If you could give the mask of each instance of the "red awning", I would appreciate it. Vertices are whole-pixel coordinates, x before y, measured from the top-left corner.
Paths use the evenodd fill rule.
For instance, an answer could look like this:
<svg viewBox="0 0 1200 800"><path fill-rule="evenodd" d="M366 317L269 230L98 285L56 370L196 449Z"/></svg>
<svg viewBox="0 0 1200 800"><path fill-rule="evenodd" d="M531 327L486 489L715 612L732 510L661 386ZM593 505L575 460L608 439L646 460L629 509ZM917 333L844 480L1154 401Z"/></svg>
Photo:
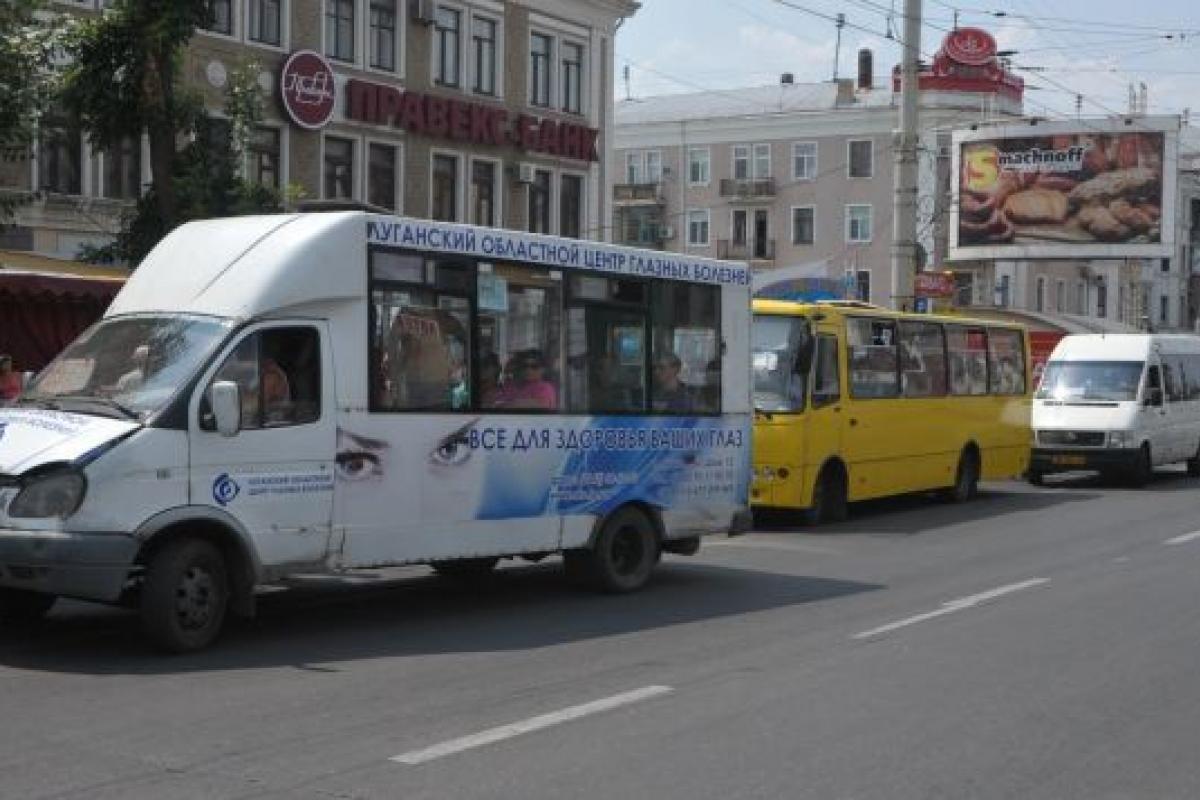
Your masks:
<svg viewBox="0 0 1200 800"><path fill-rule="evenodd" d="M115 296L123 285L123 280L116 278L71 276L11 270L0 270L0 294L4 294L64 301L98 301L107 305Z"/></svg>

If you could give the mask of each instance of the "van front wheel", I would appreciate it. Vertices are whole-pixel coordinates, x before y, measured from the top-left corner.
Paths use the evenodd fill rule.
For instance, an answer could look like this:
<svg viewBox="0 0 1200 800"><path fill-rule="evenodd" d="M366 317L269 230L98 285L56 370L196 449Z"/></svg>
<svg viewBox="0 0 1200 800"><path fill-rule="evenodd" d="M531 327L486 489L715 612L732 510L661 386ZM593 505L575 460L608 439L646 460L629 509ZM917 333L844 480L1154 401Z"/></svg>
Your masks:
<svg viewBox="0 0 1200 800"><path fill-rule="evenodd" d="M194 537L171 541L155 554L148 565L140 600L140 610L144 631L155 644L168 652L181 653L203 649L215 639L221 630L229 603L230 591L227 565L219 550L209 542Z"/></svg>

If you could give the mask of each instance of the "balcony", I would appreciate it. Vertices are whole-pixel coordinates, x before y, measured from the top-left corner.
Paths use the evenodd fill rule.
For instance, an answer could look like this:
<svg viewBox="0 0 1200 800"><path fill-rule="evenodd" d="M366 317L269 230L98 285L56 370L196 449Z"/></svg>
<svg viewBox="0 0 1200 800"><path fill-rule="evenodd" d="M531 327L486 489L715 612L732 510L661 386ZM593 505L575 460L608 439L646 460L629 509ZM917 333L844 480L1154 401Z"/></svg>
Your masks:
<svg viewBox="0 0 1200 800"><path fill-rule="evenodd" d="M614 191L613 198L615 203L625 205L663 205L664 201L661 183L627 183L614 185Z"/></svg>
<svg viewBox="0 0 1200 800"><path fill-rule="evenodd" d="M722 259L762 262L775 260L775 239L765 239L749 242L736 242L721 238L717 242L717 258Z"/></svg>
<svg viewBox="0 0 1200 800"><path fill-rule="evenodd" d="M720 179L719 189L721 197L739 200L770 199L776 197L776 184L774 178L752 179L727 179Z"/></svg>

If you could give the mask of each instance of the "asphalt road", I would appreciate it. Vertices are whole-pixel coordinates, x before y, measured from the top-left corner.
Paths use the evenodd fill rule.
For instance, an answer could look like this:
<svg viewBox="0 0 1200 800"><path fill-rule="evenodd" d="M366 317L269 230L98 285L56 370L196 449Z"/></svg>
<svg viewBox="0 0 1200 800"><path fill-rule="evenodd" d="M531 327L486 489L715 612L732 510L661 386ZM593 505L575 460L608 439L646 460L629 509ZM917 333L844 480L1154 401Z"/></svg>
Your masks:
<svg viewBox="0 0 1200 800"><path fill-rule="evenodd" d="M1200 798L1200 533L1200 481L1165 472L1144 491L1073 479L1037 489L1014 484L992 485L971 505L945 507L917 497L857 508L849 523L811 531L775 524L742 538L710 540L697 558L667 557L650 589L624 598L592 595L568 587L555 561L503 569L485 585L464 588L415 570L382 572L347 587L321 585L265 597L259 619L235 627L210 651L189 657L158 657L143 644L132 615L82 604L61 604L36 632L0 631L0 797L7 798L630 798Z"/></svg>

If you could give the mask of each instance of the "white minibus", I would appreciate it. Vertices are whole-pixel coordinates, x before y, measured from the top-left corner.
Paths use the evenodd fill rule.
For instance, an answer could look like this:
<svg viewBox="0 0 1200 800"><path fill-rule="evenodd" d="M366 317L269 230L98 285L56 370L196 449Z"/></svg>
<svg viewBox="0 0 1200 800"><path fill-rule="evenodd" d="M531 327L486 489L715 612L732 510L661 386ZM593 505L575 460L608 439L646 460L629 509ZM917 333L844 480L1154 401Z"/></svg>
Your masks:
<svg viewBox="0 0 1200 800"><path fill-rule="evenodd" d="M105 315L34 379L15 407L0 411L0 618L37 618L60 596L134 606L152 640L172 652L203 648L216 636L227 613L252 614L256 587L299 575L420 562L460 579L485 574L502 558L562 554L569 573L609 592L633 591L645 583L662 552L694 554L702 534L741 532L748 524L750 272L740 264L529 234L345 211L214 220L187 224L166 237L137 269Z"/></svg>
<svg viewBox="0 0 1200 800"><path fill-rule="evenodd" d="M1048 473L1076 470L1096 470L1108 474L1122 474L1138 485L1146 483L1157 465L1185 462L1190 475L1200 475L1200 337L1180 334L1067 335L1057 345L1048 362L1035 397L1032 418L1035 439L1029 477L1036 485Z"/></svg>

